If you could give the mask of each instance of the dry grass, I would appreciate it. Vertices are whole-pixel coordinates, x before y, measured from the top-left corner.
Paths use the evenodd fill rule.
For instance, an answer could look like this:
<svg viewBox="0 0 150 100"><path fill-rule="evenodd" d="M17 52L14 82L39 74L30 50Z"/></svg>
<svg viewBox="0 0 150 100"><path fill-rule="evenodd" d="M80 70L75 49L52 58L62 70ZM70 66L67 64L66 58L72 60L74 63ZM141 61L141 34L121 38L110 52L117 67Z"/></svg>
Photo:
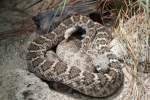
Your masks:
<svg viewBox="0 0 150 100"><path fill-rule="evenodd" d="M144 9L140 8L140 7L138 8L142 10L137 10L138 13L137 18L130 18L130 17L132 14L130 12L124 13L126 15L121 17L123 18L118 18L121 20L119 24L118 28L115 33L118 33L117 36L119 36L122 41L121 42L125 44L125 48L126 48L129 55L128 57L130 56L130 60L128 58L128 64L130 62L131 64L126 67L126 70L125 75L127 79L128 85L129 85L127 89L127 96L122 99L125 100L149 100L150 96L150 94L147 92L150 92L150 90L146 91L146 85L150 85L144 81L148 80L148 73L143 73L141 69L139 69L139 59L141 58L143 58L136 53L138 53L137 51L141 52L143 48L142 48L144 44L141 43L141 40L136 39L136 40L135 44L132 40L133 34L136 33L141 34L139 35L144 35L144 33L147 37L149 36L150 28L150 21L146 19L148 19L149 18L148 13L141 14L143 13L140 11L144 11ZM148 64L150 60L149 60L150 58L149 53L150 49L147 43L147 52L145 52L147 62L148 61L146 65L150 68L149 64ZM146 42L148 42L148 39L145 38L143 41ZM126 24L125 26L127 19L129 19L127 26ZM145 67L145 66L142 66L143 70L147 69ZM138 46L140 47L140 49L134 48ZM127 27L129 28L124 28ZM128 7L127 9L129 9ZM134 14L136 14L135 12ZM129 13L129 17L128 15Z"/></svg>

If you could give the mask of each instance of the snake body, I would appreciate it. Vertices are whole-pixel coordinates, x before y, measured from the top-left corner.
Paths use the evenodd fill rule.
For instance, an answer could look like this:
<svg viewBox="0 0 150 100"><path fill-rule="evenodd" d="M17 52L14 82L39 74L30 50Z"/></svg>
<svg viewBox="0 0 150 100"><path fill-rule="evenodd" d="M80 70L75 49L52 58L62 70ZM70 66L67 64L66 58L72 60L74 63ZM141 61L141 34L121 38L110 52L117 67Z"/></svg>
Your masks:
<svg viewBox="0 0 150 100"><path fill-rule="evenodd" d="M29 46L28 49L27 57L28 69L36 75L42 79L49 81L53 81L61 83L70 87L74 89L83 94L94 97L105 97L109 96L113 94L122 86L124 78L124 75L122 71L120 63L116 56L111 53L107 46L111 40L110 34L103 26L98 23L93 21L89 18L85 16L77 15L75 15L65 20L57 27L51 32L47 34L40 36L32 41ZM62 60L66 53L60 51L62 50L69 50L73 52L78 52L81 54L86 55L79 58L82 59L86 59L90 57L93 61L96 61L90 66L95 66L98 64L103 67L105 68L105 65L107 65L107 70L103 71L96 72L91 70L92 71L90 71L83 67L87 65L84 64L89 62L89 60L85 60L87 62L79 64L68 64L66 60ZM86 31L86 35L82 42L77 39L74 40L69 43L69 39L73 33L75 33L78 28L81 27ZM65 38L66 42L65 45L63 43L59 46L57 51L60 56L60 57L55 53L51 51L53 47L57 46L60 42L64 40ZM108 60L107 64L96 63L99 61L101 61L103 56L98 56L100 55L104 55ZM73 49L69 49L69 45L73 47ZM63 46L67 48L64 49L60 49L64 47ZM97 59L98 60L97 61L93 60L93 59ZM81 60L81 62L84 62L84 60ZM94 57L92 56L94 53ZM68 48L67 47L66 45L68 45ZM93 48L98 47L95 49ZM79 47L77 46L80 45ZM89 65L91 64L86 64Z"/></svg>

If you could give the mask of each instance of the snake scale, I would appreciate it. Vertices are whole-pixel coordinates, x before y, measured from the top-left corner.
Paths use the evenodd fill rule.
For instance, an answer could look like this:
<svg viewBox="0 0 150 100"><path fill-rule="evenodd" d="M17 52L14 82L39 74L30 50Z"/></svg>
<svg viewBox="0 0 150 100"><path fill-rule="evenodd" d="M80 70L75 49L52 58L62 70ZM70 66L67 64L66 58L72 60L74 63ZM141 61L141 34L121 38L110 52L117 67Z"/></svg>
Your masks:
<svg viewBox="0 0 150 100"><path fill-rule="evenodd" d="M28 48L27 59L28 69L36 75L44 80L58 82L68 86L73 89L83 94L94 97L107 97L115 93L122 86L124 78L124 75L122 71L120 63L116 56L112 53L110 51L108 47L107 49L107 46L111 40L111 37L109 31L108 31L100 24L91 20L91 19L85 16L79 15L74 15L60 23L53 31L47 34L42 35L35 39L31 42ZM78 65L78 64L73 65L69 64L61 59L62 56L62 58L68 53L61 52L63 45L65 50L69 50L73 52L77 52L77 51L81 54L86 55L86 57L82 56L78 59L82 62L84 58L88 59L88 55L89 56L91 56L91 60L92 59L97 58L97 59L91 66L98 66L107 67L107 70L103 71L99 70L101 71L96 72L92 70L87 70L82 63ZM86 36L83 38L82 42L77 39L73 39L69 43L69 39L73 33L75 33L79 28L79 27L83 28L86 32ZM60 58L56 53L50 51L55 47L61 42L61 44L58 48L58 54L60 54ZM96 63L102 60L103 58L104 57L108 58L107 64ZM90 65L88 60L85 60L85 64ZM72 44L73 49L69 49L69 48ZM65 48L65 45L68 45L68 47ZM96 55L94 57L90 55ZM62 42L63 40L67 43ZM97 47L97 49L93 48ZM80 45L80 47L77 46ZM105 56L100 56L103 55ZM99 60L98 57L100 58Z"/></svg>

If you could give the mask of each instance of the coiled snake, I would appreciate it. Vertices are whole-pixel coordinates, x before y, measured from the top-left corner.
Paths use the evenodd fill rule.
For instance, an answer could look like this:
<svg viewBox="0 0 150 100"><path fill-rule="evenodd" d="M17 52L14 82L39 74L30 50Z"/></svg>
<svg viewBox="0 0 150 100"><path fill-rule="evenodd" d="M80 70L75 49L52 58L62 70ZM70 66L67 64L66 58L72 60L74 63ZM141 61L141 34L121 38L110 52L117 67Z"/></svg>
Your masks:
<svg viewBox="0 0 150 100"><path fill-rule="evenodd" d="M94 97L106 97L111 95L117 91L122 85L123 84L124 76L123 72L122 72L120 63L116 56L111 52L108 46L108 45L112 39L111 35L107 29L98 23L93 21L89 18L85 16L77 15L75 15L65 20L57 27L51 32L47 34L40 36L32 41L28 48L27 58L28 68L29 70L39 77L45 80L58 82L68 86L86 95ZM77 38L70 38L80 27L84 29L86 33L84 38L81 40ZM57 49L57 54L52 51L51 51L53 47L58 46L59 42L60 44ZM97 67L97 65L100 69L102 69L97 72L92 69L93 68ZM88 68L92 68L89 71ZM77 62L79 63L74 63Z"/></svg>

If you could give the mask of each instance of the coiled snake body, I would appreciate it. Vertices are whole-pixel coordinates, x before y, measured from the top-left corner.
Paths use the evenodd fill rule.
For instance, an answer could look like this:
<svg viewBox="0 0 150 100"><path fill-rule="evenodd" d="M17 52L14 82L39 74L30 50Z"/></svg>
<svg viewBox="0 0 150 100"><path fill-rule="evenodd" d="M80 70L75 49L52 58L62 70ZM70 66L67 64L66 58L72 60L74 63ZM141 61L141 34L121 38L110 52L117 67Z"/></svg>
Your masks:
<svg viewBox="0 0 150 100"><path fill-rule="evenodd" d="M41 78L48 81L53 81L61 83L70 87L86 95L94 97L106 97L111 95L117 91L122 85L123 84L124 76L120 66L121 66L120 63L115 55L111 53L108 47L108 45L111 40L111 34L103 27L99 24L93 21L89 18L84 16L78 15L77 16L73 16L65 20L59 25L53 31L48 34L46 34L37 38L33 40L29 46L27 56L28 69L36 75ZM71 59L69 57L68 55L60 50L69 50L76 53L81 54L86 56L81 56L81 62L85 62L86 63L74 64L68 64L67 60ZM79 27L83 28L86 32L86 36L83 38L82 42L77 39L73 39L73 41L69 41L69 39L73 33L75 33L79 28ZM104 71L95 72L95 71L84 68L85 65L90 65L87 67L94 66L100 66L105 69L105 65L106 65L107 69ZM60 57L50 50L54 47L56 46L61 42L61 45L59 46L57 51L60 56ZM103 57L108 59L107 60L105 64L104 65L103 62ZM68 58L69 59L65 60L62 59L65 58L65 54ZM72 44L73 49L69 49L69 48ZM92 60L85 60L89 58ZM64 40L63 42L60 41ZM77 46L80 45L79 47Z"/></svg>

